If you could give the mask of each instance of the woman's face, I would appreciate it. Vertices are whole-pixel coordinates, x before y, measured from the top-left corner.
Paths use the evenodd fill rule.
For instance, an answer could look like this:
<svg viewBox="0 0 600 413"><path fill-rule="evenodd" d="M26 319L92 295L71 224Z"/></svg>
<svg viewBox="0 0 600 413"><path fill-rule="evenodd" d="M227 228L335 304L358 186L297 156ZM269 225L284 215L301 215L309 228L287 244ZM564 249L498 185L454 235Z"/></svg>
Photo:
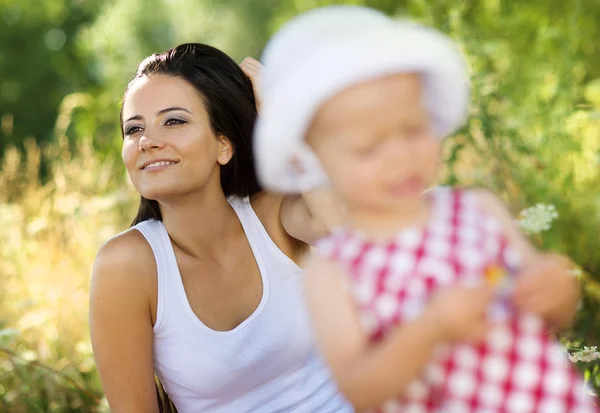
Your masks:
<svg viewBox="0 0 600 413"><path fill-rule="evenodd" d="M232 147L227 138L215 135L211 128L209 116L198 91L183 78L157 74L140 78L132 84L124 99L123 106L123 122L122 127L124 136L122 152L122 157L130 178L138 192L147 199L162 201L191 194L206 188L220 188L220 179L219 166L228 163L233 154Z"/></svg>

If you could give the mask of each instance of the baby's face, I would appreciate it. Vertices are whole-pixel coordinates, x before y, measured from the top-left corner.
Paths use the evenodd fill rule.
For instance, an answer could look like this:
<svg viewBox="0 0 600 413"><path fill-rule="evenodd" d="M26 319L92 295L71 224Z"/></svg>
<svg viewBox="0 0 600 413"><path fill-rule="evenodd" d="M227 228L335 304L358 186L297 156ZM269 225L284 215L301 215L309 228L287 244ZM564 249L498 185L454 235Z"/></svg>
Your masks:
<svg viewBox="0 0 600 413"><path fill-rule="evenodd" d="M420 199L420 195L434 182L440 165L441 155L440 141L431 131L429 115L424 105L421 80L417 74L397 74L352 86L326 102L318 111L307 134L307 140L320 160L331 181L350 208L374 211L389 211Z"/></svg>

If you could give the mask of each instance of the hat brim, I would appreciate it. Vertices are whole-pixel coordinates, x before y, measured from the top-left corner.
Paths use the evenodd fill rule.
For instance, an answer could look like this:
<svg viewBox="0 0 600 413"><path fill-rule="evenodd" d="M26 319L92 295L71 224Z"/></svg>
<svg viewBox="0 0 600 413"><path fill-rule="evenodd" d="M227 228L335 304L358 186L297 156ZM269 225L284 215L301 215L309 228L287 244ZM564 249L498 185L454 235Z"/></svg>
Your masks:
<svg viewBox="0 0 600 413"><path fill-rule="evenodd" d="M391 24L365 30L358 29L356 33L337 42L329 42L328 47L314 53L281 77L263 98L263 104L255 131L255 149L258 175L265 188L279 192L302 192L327 184L327 179L317 159L305 142L304 135L319 107L326 101L350 86L390 74L412 72L422 74L424 82L424 98L431 115L435 133L441 138L455 131L466 119L469 94L469 83L464 59L450 40L437 32L411 23L391 21Z"/></svg>

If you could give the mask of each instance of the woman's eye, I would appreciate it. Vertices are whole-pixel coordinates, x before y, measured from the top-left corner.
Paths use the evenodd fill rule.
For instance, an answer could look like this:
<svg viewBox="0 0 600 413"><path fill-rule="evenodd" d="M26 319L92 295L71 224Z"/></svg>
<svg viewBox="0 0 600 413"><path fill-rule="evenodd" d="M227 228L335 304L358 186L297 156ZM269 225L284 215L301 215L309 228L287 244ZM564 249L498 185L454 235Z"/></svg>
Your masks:
<svg viewBox="0 0 600 413"><path fill-rule="evenodd" d="M132 135L142 130L142 128L138 126L131 126L125 130L125 135Z"/></svg>
<svg viewBox="0 0 600 413"><path fill-rule="evenodd" d="M181 125L187 123L187 122L181 119L173 118L169 118L171 119L167 119L165 123L166 126L170 126Z"/></svg>

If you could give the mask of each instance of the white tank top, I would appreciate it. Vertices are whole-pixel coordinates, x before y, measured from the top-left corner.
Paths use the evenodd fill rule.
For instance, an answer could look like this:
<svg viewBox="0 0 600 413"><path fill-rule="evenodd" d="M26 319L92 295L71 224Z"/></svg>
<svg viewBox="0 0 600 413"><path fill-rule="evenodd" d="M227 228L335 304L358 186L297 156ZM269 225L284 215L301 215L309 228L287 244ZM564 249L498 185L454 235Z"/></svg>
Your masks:
<svg viewBox="0 0 600 413"><path fill-rule="evenodd" d="M227 199L236 212L247 237L260 271L263 285L262 299L254 312L242 323L230 331L216 331L203 324L193 312L186 295L170 239L162 222L153 220L143 222L135 226L143 235L151 246L156 260L158 277L158 293L157 314L154 329L154 369L180 413L212 412L217 413L279 413L288 412L325 413L346 413L354 411L338 391L316 349L304 301L302 277L303 270L280 250L271 239L247 199L231 197Z"/></svg>

